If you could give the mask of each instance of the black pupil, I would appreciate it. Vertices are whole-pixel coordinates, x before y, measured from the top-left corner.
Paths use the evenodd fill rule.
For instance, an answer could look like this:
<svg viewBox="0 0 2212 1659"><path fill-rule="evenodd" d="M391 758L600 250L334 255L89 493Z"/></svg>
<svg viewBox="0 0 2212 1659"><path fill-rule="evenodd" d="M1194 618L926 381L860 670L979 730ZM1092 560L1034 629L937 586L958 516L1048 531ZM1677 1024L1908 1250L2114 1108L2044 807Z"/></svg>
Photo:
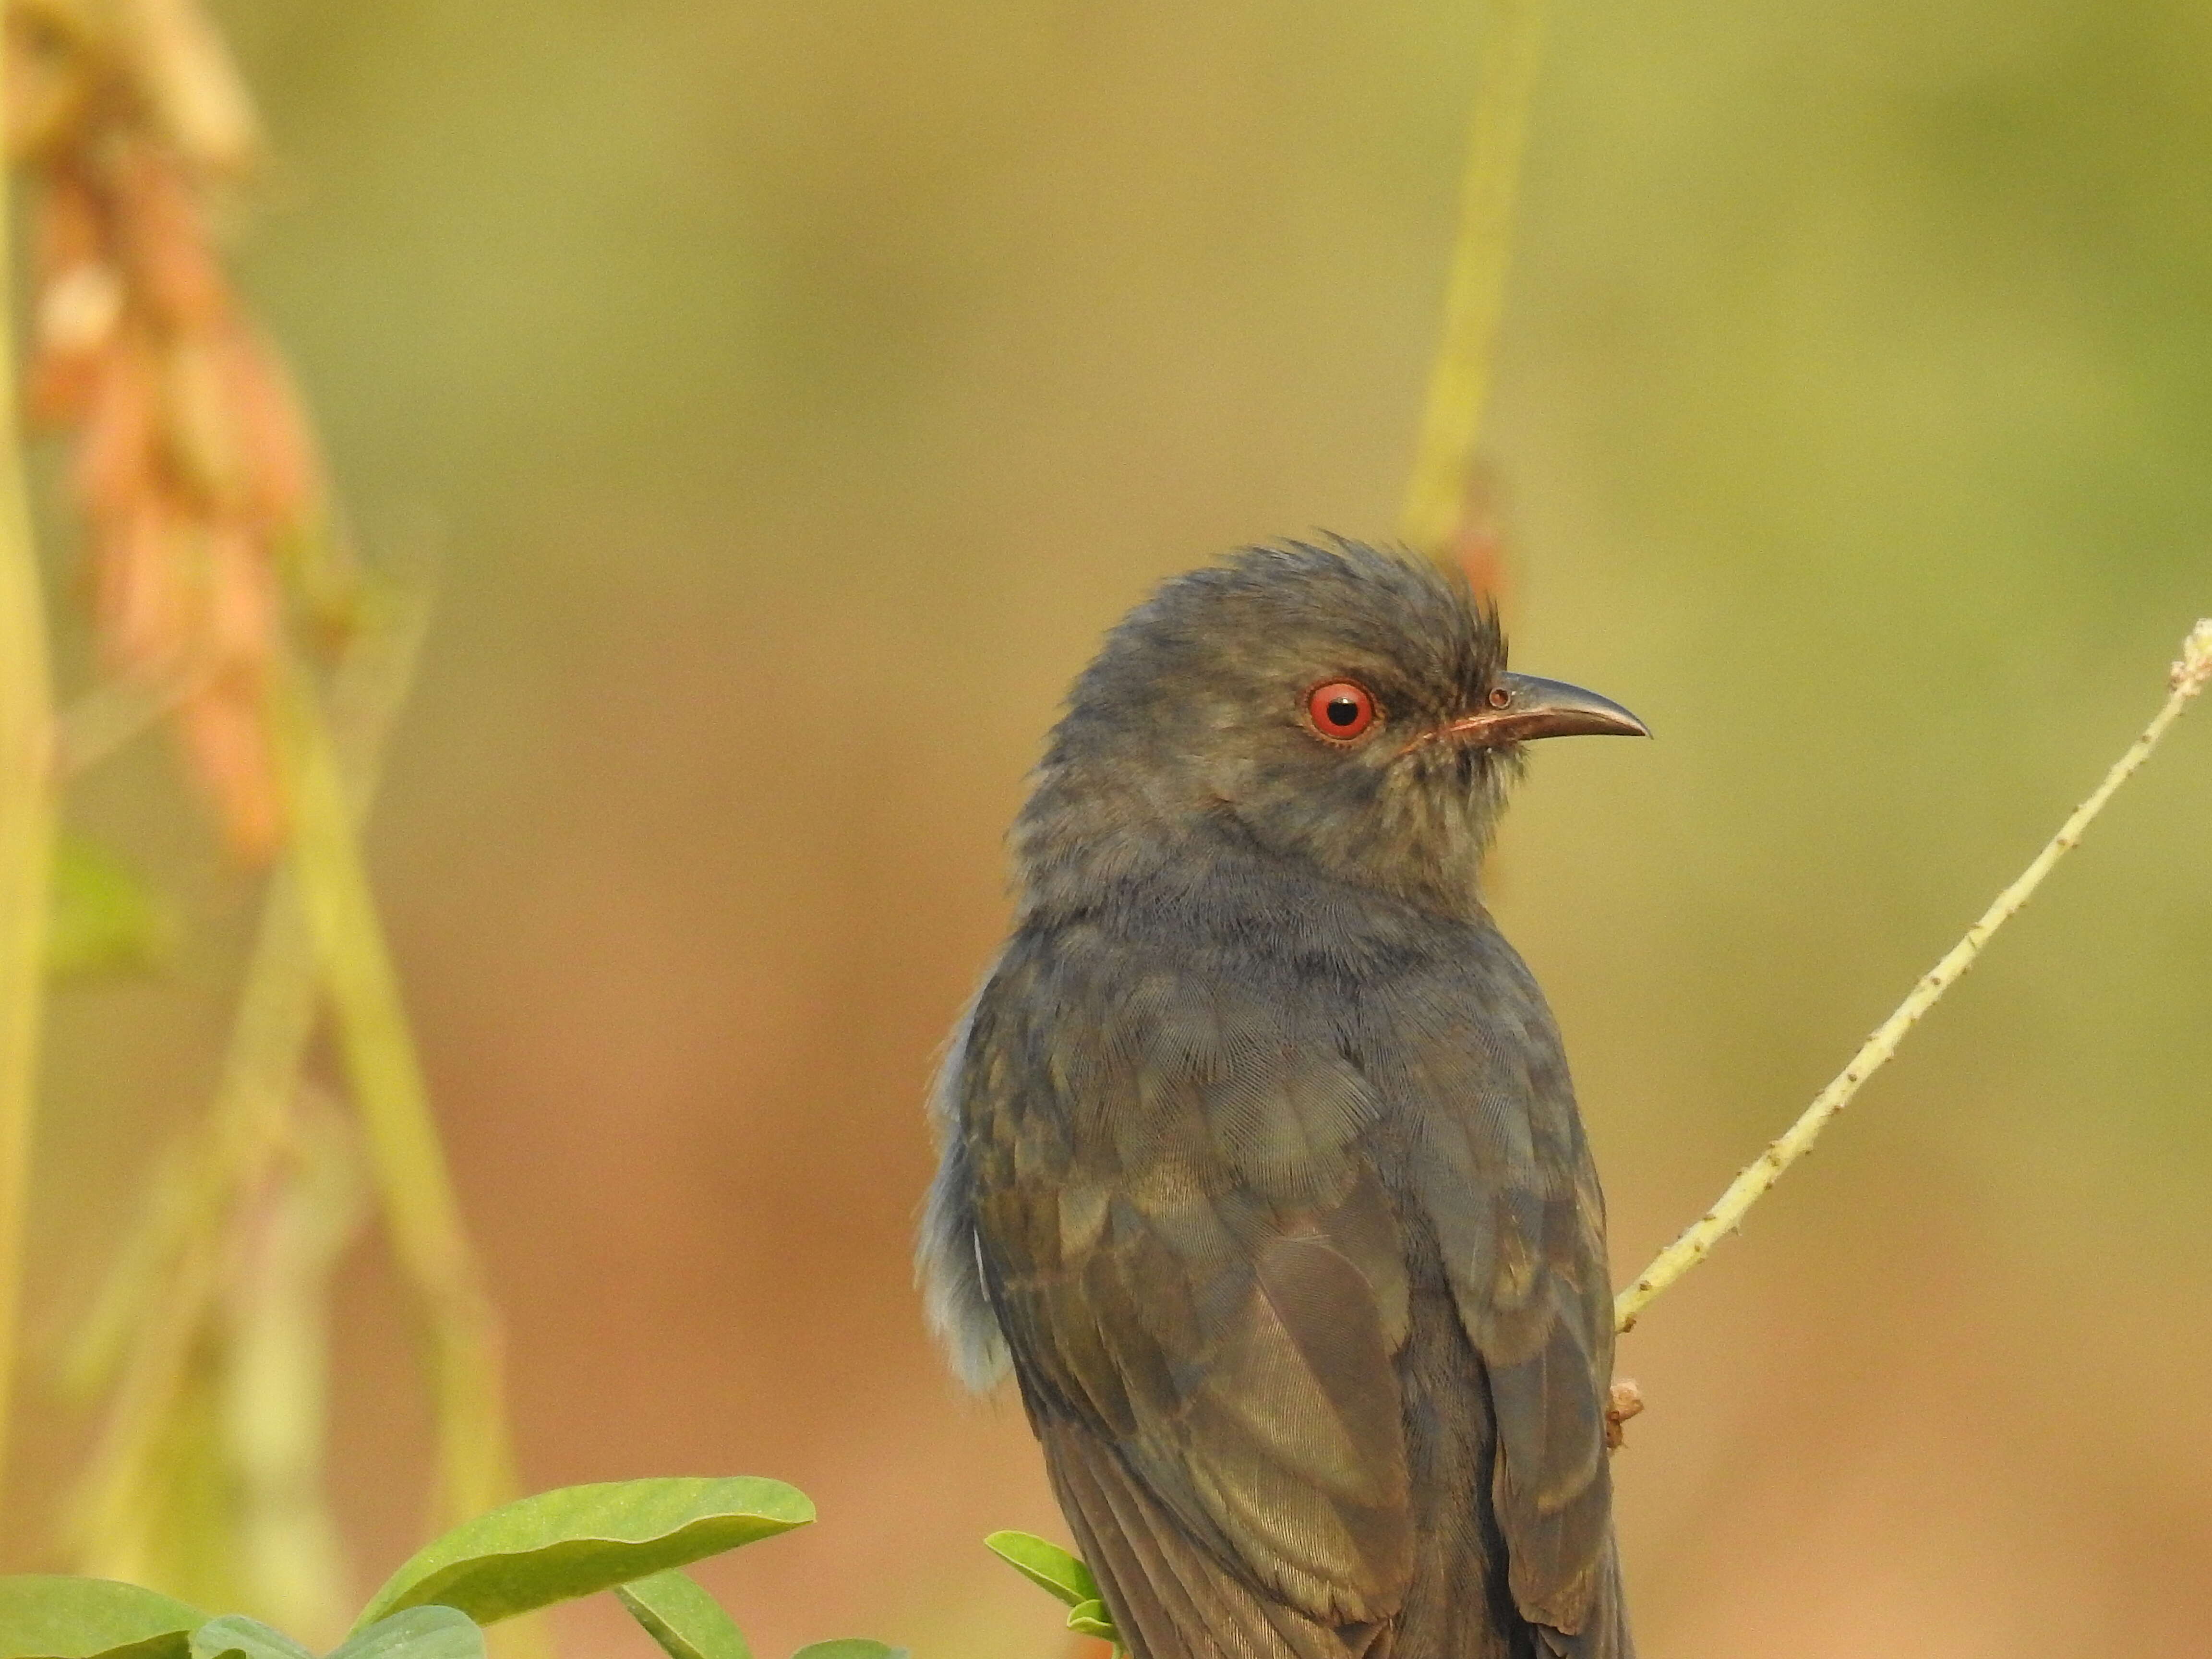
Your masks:
<svg viewBox="0 0 2212 1659"><path fill-rule="evenodd" d="M1341 727L1349 726L1356 723L1359 716L1359 707L1356 701L1348 696L1340 696L1331 700L1326 706L1325 716L1331 725Z"/></svg>

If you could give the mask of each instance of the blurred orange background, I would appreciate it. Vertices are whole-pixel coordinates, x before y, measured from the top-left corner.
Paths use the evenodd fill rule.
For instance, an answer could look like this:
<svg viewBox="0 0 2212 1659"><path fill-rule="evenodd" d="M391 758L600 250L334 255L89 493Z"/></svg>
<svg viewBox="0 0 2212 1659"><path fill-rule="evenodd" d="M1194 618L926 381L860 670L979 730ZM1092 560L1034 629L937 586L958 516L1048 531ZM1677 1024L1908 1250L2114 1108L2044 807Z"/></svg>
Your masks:
<svg viewBox="0 0 2212 1659"><path fill-rule="evenodd" d="M931 1156L919 1106L936 1047L1003 928L1001 835L1067 678L1151 581L1246 541L1393 526L1437 329L1481 12L1476 5L563 0L233 0L217 8L264 106L281 165L241 245L242 280L292 354L365 548L441 550L438 616L371 831L371 855L464 1195L510 1328L513 1402L529 1486L659 1473L775 1474L817 1498L821 1524L703 1569L765 1656L842 1633L986 1659L1060 1650L1058 1611L980 1547L1002 1525L1063 1536L1017 1404L960 1397L922 1332L907 1256ZM1589 684L1648 718L1661 740L1540 755L1501 844L1495 906L1555 1000L1613 1202L1616 1274L1625 1279L1779 1128L2035 848L2148 715L2181 633L2212 605L2212 9L1724 0L1695 9L1553 8L1487 453L1509 546L1516 666ZM2199 714L1803 1170L1621 1346L1650 1404L1616 1465L1627 1573L1645 1656L2203 1655L2212 1641L2212 715ZM162 1138L210 1093L257 889L217 851L159 744L95 774L71 811L161 873L187 925L166 976L58 995L39 1154L30 1318L50 1349L94 1286ZM418 1540L428 1423L404 1304L373 1249L342 1283L336 1484L364 1592ZM57 1496L88 1431L33 1370L5 1548L16 1566L47 1565ZM652 1651L605 1597L561 1615L571 1653Z"/></svg>

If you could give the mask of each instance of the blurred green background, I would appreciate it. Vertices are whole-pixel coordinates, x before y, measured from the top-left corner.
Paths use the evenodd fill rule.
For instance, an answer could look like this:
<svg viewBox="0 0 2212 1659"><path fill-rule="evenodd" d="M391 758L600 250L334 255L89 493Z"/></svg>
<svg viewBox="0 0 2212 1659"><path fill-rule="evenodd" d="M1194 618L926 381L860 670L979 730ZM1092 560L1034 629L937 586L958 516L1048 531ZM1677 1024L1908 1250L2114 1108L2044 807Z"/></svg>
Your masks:
<svg viewBox="0 0 2212 1659"><path fill-rule="evenodd" d="M908 1279L908 1234L930 1159L918 1105L936 1045L1002 929L1001 833L1066 679L1148 583L1243 541L1393 526L1437 325L1481 13L1475 5L562 0L234 0L222 6L283 160L243 245L243 279L294 356L364 544L444 550L439 614L370 845L463 1189L510 1326L514 1409L531 1486L658 1473L773 1474L818 1499L821 1526L706 1570L764 1653L856 1632L978 1659L1059 1651L1055 1609L981 1551L994 1526L1062 1533L1015 1402L963 1400L928 1348ZM1612 1198L1616 1273L1625 1279L1780 1127L2045 836L2149 714L2182 631L2212 604L2212 6L1753 0L1641 9L1554 7L1488 447L1510 546L1517 665L1595 685L1650 719L1661 740L1542 753L1501 846L1497 907L1559 1007ZM1621 1346L1650 1404L1616 1467L1628 1574L1646 1656L2203 1654L2212 1609L2212 714L2198 714L1810 1164ZM156 745L95 775L73 813L151 862L180 899L188 944L164 980L61 994L51 1048L31 1315L51 1346L94 1286L160 1137L208 1096L251 910ZM343 1281L338 1494L363 1589L414 1543L425 1488L425 1419L398 1293L367 1252ZM9 1555L36 1565L86 1427L33 1378ZM573 1652L649 1653L611 1602L562 1615Z"/></svg>

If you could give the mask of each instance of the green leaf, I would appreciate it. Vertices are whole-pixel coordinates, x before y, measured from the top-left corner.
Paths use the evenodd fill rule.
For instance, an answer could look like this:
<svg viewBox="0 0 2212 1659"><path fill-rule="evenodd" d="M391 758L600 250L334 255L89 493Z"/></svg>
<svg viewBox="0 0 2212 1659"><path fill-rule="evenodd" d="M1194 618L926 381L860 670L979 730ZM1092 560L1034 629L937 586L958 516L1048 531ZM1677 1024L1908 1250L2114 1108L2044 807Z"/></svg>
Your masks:
<svg viewBox="0 0 2212 1659"><path fill-rule="evenodd" d="M0 1577L0 1659L188 1659L190 1632L206 1620L206 1614L184 1603L137 1586L110 1580L64 1576L27 1575Z"/></svg>
<svg viewBox="0 0 2212 1659"><path fill-rule="evenodd" d="M174 927L167 908L129 865L99 844L66 830L56 837L51 878L51 908L46 949L46 971L59 978L143 971L157 966L169 953Z"/></svg>
<svg viewBox="0 0 2212 1659"><path fill-rule="evenodd" d="M717 1601L681 1571L672 1569L615 1589L616 1596L671 1659L751 1659L750 1647L738 1626Z"/></svg>
<svg viewBox="0 0 2212 1659"><path fill-rule="evenodd" d="M839 1638L809 1644L797 1650L793 1659L908 1659L908 1650L891 1647L877 1641L863 1638Z"/></svg>
<svg viewBox="0 0 2212 1659"><path fill-rule="evenodd" d="M357 1632L398 1610L432 1602L454 1607L482 1625L632 1581L805 1524L814 1519L813 1505L803 1494L781 1482L756 1478L645 1480L563 1488L519 1500L465 1523L425 1547L398 1570L375 1595L355 1627Z"/></svg>
<svg viewBox="0 0 2212 1659"><path fill-rule="evenodd" d="M1100 1592L1091 1571L1079 1557L1039 1537L1024 1532L1009 1530L994 1533L984 1540L986 1546L1034 1583L1071 1607L1099 1599Z"/></svg>
<svg viewBox="0 0 2212 1659"><path fill-rule="evenodd" d="M242 1615L232 1614L210 1620L191 1632L190 1659L226 1659L226 1656L236 1655L244 1659L314 1659L309 1649L268 1626Z"/></svg>
<svg viewBox="0 0 2212 1659"><path fill-rule="evenodd" d="M328 1659L486 1659L484 1632L465 1614L449 1606L422 1604L383 1619L355 1634L331 1655Z"/></svg>
<svg viewBox="0 0 2212 1659"><path fill-rule="evenodd" d="M1071 1631L1110 1641L1118 1648L1122 1645L1116 1628L1102 1600L1093 1599L1077 1604L1069 1610L1066 1623Z"/></svg>

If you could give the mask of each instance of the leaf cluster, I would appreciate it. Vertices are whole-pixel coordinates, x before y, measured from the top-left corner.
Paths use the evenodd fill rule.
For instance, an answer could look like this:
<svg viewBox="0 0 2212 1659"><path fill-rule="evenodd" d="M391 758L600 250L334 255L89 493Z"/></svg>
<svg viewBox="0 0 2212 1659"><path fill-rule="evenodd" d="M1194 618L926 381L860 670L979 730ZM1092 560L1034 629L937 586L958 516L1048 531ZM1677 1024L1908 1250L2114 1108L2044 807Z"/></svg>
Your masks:
<svg viewBox="0 0 2212 1659"><path fill-rule="evenodd" d="M671 1659L753 1659L742 1632L716 1601L681 1571L684 1565L812 1522L813 1504L793 1487L769 1479L668 1479L568 1486L508 1504L449 1531L410 1558L372 1597L345 1640L326 1659L485 1659L483 1626L598 1591L612 1590ZM99 1578L29 1575L0 1577L0 1659L316 1659L309 1649L276 1629L239 1613L216 1616L141 1586ZM845 1639L810 1644L793 1659L905 1659L904 1652L872 1641Z"/></svg>
<svg viewBox="0 0 2212 1659"><path fill-rule="evenodd" d="M987 1536L985 1545L1025 1577L1067 1607L1066 1626L1072 1631L1111 1642L1118 1656L1127 1651L1090 1568L1079 1557L1036 1535L1015 1530L1003 1530Z"/></svg>

